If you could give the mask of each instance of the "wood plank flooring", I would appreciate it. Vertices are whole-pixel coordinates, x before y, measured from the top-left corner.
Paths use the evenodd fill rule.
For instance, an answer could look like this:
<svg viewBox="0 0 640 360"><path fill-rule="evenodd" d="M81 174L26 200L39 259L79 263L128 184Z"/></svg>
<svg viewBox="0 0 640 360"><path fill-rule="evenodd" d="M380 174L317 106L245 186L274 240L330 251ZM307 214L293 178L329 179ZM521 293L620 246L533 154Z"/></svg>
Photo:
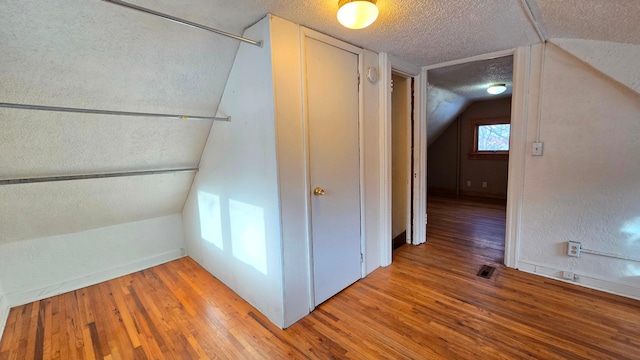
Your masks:
<svg viewBox="0 0 640 360"><path fill-rule="evenodd" d="M312 314L285 330L281 330L189 258L179 260L93 286L12 309L0 348L0 359L182 359L216 358L229 359L331 359L640 359L640 302L524 273L498 266L491 279L477 278L476 273L482 264L499 265L503 258L504 204L431 197L429 203L428 243L417 247L403 246L394 252L394 265L376 271L318 307Z"/></svg>

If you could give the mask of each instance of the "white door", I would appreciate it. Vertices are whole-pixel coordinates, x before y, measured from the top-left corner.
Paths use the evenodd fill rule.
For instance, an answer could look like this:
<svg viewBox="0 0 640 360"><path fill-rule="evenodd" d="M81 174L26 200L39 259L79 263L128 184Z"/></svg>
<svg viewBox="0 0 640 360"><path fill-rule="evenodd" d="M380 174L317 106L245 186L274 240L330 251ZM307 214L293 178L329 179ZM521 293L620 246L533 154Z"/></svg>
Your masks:
<svg viewBox="0 0 640 360"><path fill-rule="evenodd" d="M359 135L358 55L308 37L305 45L306 58L307 83L306 93L308 117L309 143L309 163L311 195L311 219L313 278L316 306L339 292L361 278L360 194Z"/></svg>

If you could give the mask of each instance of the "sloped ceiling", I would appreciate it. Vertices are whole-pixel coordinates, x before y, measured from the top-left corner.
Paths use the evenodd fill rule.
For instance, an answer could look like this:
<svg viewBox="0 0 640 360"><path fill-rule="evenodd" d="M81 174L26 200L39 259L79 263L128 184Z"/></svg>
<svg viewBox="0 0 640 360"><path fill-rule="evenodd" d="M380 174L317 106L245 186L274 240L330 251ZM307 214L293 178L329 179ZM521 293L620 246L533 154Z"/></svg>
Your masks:
<svg viewBox="0 0 640 360"><path fill-rule="evenodd" d="M427 108L428 127L427 142L428 146L432 144L446 129L456 117L469 105L475 101L511 96L512 92L513 72L513 56L505 56L500 58L478 61L428 70L429 94ZM491 95L487 93L488 86L496 83L504 83L508 89L501 95Z"/></svg>
<svg viewBox="0 0 640 360"><path fill-rule="evenodd" d="M634 91L640 94L640 72L639 68L640 50L640 45L634 44L618 43L593 40L567 39L552 39L550 42L561 48L616 81Z"/></svg>
<svg viewBox="0 0 640 360"><path fill-rule="evenodd" d="M6 102L140 112L215 115L239 42L96 0L0 1L0 102ZM466 0L377 0L381 16L370 28L357 31L344 29L336 22L337 0L303 1L281 0L130 0L135 4L237 34L269 13L276 15L362 47L392 54L419 66L434 64L539 42L532 19L528 15L529 7L547 39L569 37L635 43L640 42L640 12L637 0L565 0L500 0L488 1ZM1 110L0 118L0 179L116 171L159 169L197 166L211 125L210 121L202 122L54 113L22 110ZM180 212L193 175L183 174L56 184L18 185L5 186L0 192L0 219L10 219L0 222L0 243L28 238L53 235Z"/></svg>

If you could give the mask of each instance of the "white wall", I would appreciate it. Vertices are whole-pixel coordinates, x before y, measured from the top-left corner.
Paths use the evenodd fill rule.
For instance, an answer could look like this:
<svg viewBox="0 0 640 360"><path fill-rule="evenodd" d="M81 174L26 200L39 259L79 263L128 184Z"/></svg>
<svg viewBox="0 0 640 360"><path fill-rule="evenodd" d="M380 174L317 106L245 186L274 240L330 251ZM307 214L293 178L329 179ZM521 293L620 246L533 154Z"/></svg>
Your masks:
<svg viewBox="0 0 640 360"><path fill-rule="evenodd" d="M179 258L184 255L184 241L182 229L182 218L180 214L117 225L70 234L27 240L0 245L0 279L8 304L13 307L91 285Z"/></svg>
<svg viewBox="0 0 640 360"><path fill-rule="evenodd" d="M566 256L567 241L580 241L585 248L640 259L640 163L637 158L640 153L640 98L637 94L619 85L553 45L548 45L544 67L540 132L544 147L544 157L531 157L530 145L536 138L537 124L539 61L541 50L539 45L534 48L530 110L527 133L527 154L525 165L519 269L559 278L562 270L569 270L580 276L578 283L640 299L640 262L614 259L602 256L584 254L579 259ZM637 76L639 69L628 69L630 77Z"/></svg>
<svg viewBox="0 0 640 360"><path fill-rule="evenodd" d="M307 206L305 142L305 135L302 108L301 49L300 26L296 24L277 17L271 16L272 65L275 96L275 110L279 189L281 216L283 251L282 265L283 269L283 284L284 328L308 314L310 309L309 244L307 240Z"/></svg>
<svg viewBox="0 0 640 360"><path fill-rule="evenodd" d="M459 118L461 122L459 151L460 161L460 174L459 185L460 193L464 195L493 197L502 199L506 199L507 191L508 159L497 160L493 159L469 159L468 155L472 150L472 146L471 137L473 128L471 122L475 119L481 119L505 117L509 118L511 115L511 97L502 98L475 102L471 104L460 114ZM482 182L487 182L487 188L482 187ZM467 186L467 181L471 181L471 186Z"/></svg>
<svg viewBox="0 0 640 360"><path fill-rule="evenodd" d="M232 123L214 124L193 186L184 209L185 233L189 255L279 326L287 327L310 312L309 243L307 229L307 183L301 73L300 25L270 15L246 31L248 37L266 39L263 49L241 44L220 108L221 114L233 113ZM378 84L364 82L364 114L362 133L364 137L364 201L366 273L380 266L380 240L377 229L379 186L378 173ZM228 204L230 200L241 201L259 207L264 215L264 220L267 267L264 273L234 257L231 218ZM378 54L364 50L364 67L377 66ZM199 198L209 198L204 205ZM217 239L207 241L206 237Z"/></svg>
<svg viewBox="0 0 640 360"><path fill-rule="evenodd" d="M9 305L6 299L6 298L2 285L1 280L0 282L0 339L2 339L2 337L6 323L8 318L9 310Z"/></svg>
<svg viewBox="0 0 640 360"><path fill-rule="evenodd" d="M271 59L271 44L269 36L269 18L266 17L245 31L244 36L266 41L262 48L244 43L240 46L220 104L219 113L232 115L231 123L214 123L200 163L200 170L195 179L183 211L187 247L189 255L215 276L255 307L277 325L283 327L281 220L280 216L274 109L274 96Z"/></svg>

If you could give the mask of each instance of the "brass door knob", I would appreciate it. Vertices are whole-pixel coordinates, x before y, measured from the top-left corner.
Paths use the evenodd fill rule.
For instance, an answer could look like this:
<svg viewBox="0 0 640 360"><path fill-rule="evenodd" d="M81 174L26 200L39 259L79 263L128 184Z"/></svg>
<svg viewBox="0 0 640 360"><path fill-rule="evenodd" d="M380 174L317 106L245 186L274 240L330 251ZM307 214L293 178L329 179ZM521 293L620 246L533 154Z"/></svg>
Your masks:
<svg viewBox="0 0 640 360"><path fill-rule="evenodd" d="M315 187L317 188L314 188L313 193L315 196L320 196L325 194L325 190L319 187Z"/></svg>

